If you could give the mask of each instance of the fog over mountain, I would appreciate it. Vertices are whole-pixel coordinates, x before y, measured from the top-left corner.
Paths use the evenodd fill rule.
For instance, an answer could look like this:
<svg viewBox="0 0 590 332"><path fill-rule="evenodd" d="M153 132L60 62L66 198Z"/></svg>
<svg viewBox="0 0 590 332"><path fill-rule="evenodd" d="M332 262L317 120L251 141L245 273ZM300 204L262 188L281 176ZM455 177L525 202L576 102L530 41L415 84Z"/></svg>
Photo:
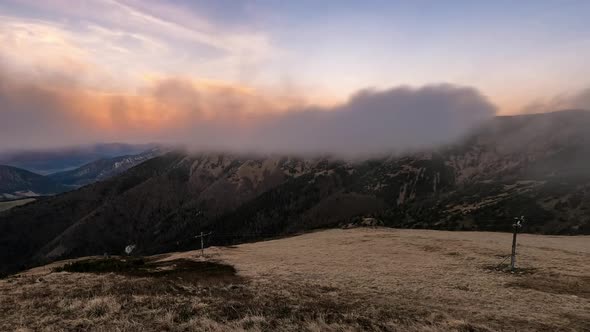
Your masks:
<svg viewBox="0 0 590 332"><path fill-rule="evenodd" d="M419 88L399 87L387 90L363 90L351 97L346 103L330 108L313 108L298 112L286 113L255 124L252 132L247 134L244 141L241 136L231 137L236 143L226 142L228 148L242 147L246 150L294 153L333 153L341 155L366 155L432 147L452 142L494 115L496 109L479 92L471 88L448 85L432 85Z"/></svg>
<svg viewBox="0 0 590 332"><path fill-rule="evenodd" d="M572 92L557 95L550 98L540 99L533 102L523 109L523 113L540 113L551 112L556 110L573 109L579 109L590 110L590 87Z"/></svg>
<svg viewBox="0 0 590 332"><path fill-rule="evenodd" d="M172 152L148 160L117 175L67 193L47 198L0 213L0 261L5 262L0 272L16 270L23 266L72 257L120 252L131 240L142 254L187 249L196 244L192 234L214 231L210 244L220 245L320 228L337 227L358 222L369 216L380 220L383 225L406 228L510 231L514 216L525 215L527 220L524 232L559 234L589 234L590 220L587 212L590 207L590 137L590 111L565 111L544 114L496 117L454 144L424 152L353 161L329 157L302 158L285 155L261 155Z"/></svg>
<svg viewBox="0 0 590 332"><path fill-rule="evenodd" d="M18 81L0 72L0 116L0 149L14 149L14 141L22 147L49 147L109 141L144 143L156 141L164 143L182 145L194 150L291 153L295 154L328 153L352 156L401 151L431 147L451 142L496 114L496 108L477 89L449 84L439 84L416 87L401 86L385 90L367 89L357 92L345 102L332 106L309 106L296 102L285 107L285 102L262 94L225 87L206 88L181 80L164 80L158 82L151 88L132 95L98 94L68 80L43 75L36 80L24 78Z"/></svg>

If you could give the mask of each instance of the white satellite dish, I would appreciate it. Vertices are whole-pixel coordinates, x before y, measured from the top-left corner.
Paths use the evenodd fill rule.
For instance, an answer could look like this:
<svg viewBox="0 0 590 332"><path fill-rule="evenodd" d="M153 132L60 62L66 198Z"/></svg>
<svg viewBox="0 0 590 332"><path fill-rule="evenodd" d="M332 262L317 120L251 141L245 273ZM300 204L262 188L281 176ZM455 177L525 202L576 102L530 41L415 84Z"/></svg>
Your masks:
<svg viewBox="0 0 590 332"><path fill-rule="evenodd" d="M130 245L129 245L125 247L125 253L128 255L130 255L136 247L136 245L134 244Z"/></svg>

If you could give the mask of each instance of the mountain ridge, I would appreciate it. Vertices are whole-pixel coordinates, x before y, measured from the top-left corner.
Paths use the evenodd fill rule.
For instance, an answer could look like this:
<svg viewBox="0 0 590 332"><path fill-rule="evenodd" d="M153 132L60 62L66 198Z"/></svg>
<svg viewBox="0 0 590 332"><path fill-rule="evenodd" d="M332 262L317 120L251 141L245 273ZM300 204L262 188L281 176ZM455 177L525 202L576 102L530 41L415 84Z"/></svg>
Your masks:
<svg viewBox="0 0 590 332"><path fill-rule="evenodd" d="M119 174L140 163L161 154L164 150L161 148L152 148L139 154L131 155L126 155L109 158L100 159L83 165L77 168L72 170L43 175L39 174L23 169L11 166L6 166L0 165L4 171L4 176L0 175L0 200L5 199L9 200L29 197L46 196L68 191L95 182L104 180Z"/></svg>
<svg viewBox="0 0 590 332"><path fill-rule="evenodd" d="M70 186L78 187L106 179L115 175L119 174L132 167L142 162L152 158L160 154L162 149L155 148L136 154L119 156L108 158L102 158L85 164L75 169L59 172L49 174L48 177L59 183Z"/></svg>
<svg viewBox="0 0 590 332"><path fill-rule="evenodd" d="M36 149L5 151L0 152L0 164L21 168L43 175L74 169L99 159L138 154L150 149L157 147L154 143L145 144L103 143L102 144L46 149Z"/></svg>
<svg viewBox="0 0 590 332"><path fill-rule="evenodd" d="M12 270L19 269L19 264L34 265L58 259L97 254L120 252L127 244L136 244L138 253L146 254L195 248L194 234L202 231L213 232L208 244L229 244L300 232L317 228L334 227L358 223L367 217L375 218L388 227L509 231L515 216L526 215L525 232L556 234L590 234L590 174L583 171L590 168L590 134L586 129L590 124L590 112L577 111L518 117L498 117L459 142L432 151L396 156L385 156L361 161L348 161L327 157L300 158L274 155L256 156L208 153L193 154L177 151L150 159L113 178L0 214L0 245L6 262L10 261ZM40 227L44 231L37 234L29 234L21 230Z"/></svg>
<svg viewBox="0 0 590 332"><path fill-rule="evenodd" d="M59 193L67 190L68 189L59 183L45 176L23 169L11 166L4 165L0 165L0 200L4 199L8 200L42 195L49 195Z"/></svg>

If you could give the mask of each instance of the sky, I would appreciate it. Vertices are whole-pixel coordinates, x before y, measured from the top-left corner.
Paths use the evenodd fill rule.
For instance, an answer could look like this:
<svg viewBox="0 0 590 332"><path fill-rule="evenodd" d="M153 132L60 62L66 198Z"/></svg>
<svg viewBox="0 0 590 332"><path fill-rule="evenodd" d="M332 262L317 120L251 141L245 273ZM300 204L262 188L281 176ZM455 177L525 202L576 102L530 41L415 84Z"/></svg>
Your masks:
<svg viewBox="0 0 590 332"><path fill-rule="evenodd" d="M375 125L386 119L394 131L404 131L412 118L415 124L447 114L452 125L440 129L440 122L419 130L446 133L466 130L487 116L590 107L590 0L458 1L412 0L404 1L323 1L219 0L215 1L163 0L0 0L0 135L0 150L24 146L46 146L103 141L188 141L215 148L262 145L281 148L313 145L314 140L324 141L322 134L300 139L297 132L305 132L310 113L318 131L334 132L333 139L344 137L351 126L366 127L369 141ZM403 140L396 136L375 137L374 141L445 141L458 135L420 137L407 134ZM445 95L453 109L449 110L420 98L431 98L432 91ZM283 128L290 128L291 138L280 142ZM253 133L262 131L277 133L273 136ZM406 112L421 114L422 118L407 116ZM357 102L372 97L380 102ZM401 148L400 143L391 143L390 148ZM333 149L328 143L319 148Z"/></svg>

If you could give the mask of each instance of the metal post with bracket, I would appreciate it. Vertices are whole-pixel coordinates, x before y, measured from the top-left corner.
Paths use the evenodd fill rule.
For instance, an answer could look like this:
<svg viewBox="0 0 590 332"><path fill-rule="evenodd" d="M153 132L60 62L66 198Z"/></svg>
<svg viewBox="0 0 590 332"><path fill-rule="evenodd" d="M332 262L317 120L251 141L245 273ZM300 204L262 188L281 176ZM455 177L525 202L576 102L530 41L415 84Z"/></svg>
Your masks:
<svg viewBox="0 0 590 332"><path fill-rule="evenodd" d="M525 219L523 215L519 217L514 217L515 221L513 225L512 224L513 230L512 252L511 255L511 264L510 262L511 271L515 271L516 255L516 248L517 234L519 229L522 228Z"/></svg>
<svg viewBox="0 0 590 332"><path fill-rule="evenodd" d="M202 232L199 233L201 234L194 237L196 238L200 238L201 246L201 256L204 256L204 237L212 234L212 232L210 232L205 234Z"/></svg>

